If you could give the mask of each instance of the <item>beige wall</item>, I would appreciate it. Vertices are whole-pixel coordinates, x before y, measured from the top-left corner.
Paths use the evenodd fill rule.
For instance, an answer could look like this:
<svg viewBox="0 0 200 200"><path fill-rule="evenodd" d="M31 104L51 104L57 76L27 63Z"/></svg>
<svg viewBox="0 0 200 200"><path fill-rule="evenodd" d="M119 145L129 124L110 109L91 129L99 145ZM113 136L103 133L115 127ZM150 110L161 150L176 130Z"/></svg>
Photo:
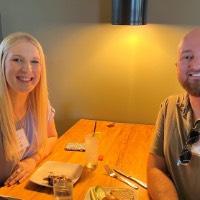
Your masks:
<svg viewBox="0 0 200 200"><path fill-rule="evenodd" d="M182 91L177 82L176 77L176 47L183 34L198 24L200 17L200 13L195 9L200 6L200 1L191 0L189 7L194 10L189 17L185 13L188 2L185 0L181 1L183 5L180 11L175 10L181 2L177 0L160 1L156 0L149 1L148 12L148 18L149 24L145 26L113 26L109 23L111 0L46 0L38 1L18 0L18 5L13 3L17 1L8 0L7 3L0 1L2 5L0 9L2 16L3 35L15 31L27 31L32 33L40 40L44 47L47 57L47 64L50 99L53 105L56 109L56 121L59 132L62 132L68 128L80 118L85 118L137 123L154 124L160 103L168 95L178 93ZM166 6L170 11L170 13L166 12Z"/></svg>

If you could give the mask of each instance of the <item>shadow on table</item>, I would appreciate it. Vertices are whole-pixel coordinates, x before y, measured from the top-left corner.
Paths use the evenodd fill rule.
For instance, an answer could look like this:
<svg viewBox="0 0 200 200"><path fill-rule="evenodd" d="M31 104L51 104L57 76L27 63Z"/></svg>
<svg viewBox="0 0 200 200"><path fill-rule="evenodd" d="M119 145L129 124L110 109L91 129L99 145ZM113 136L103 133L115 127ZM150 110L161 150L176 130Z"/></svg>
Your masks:
<svg viewBox="0 0 200 200"><path fill-rule="evenodd" d="M48 187L38 185L34 183L30 182L29 181L25 187L25 189L34 191L48 194L53 194L53 189Z"/></svg>

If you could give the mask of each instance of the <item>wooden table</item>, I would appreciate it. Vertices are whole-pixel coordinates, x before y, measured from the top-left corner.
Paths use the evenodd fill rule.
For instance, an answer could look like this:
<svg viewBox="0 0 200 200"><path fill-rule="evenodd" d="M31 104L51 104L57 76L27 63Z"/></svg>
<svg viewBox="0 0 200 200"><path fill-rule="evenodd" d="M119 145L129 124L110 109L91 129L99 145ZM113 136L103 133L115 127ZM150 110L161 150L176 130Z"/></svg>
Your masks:
<svg viewBox="0 0 200 200"><path fill-rule="evenodd" d="M153 125L130 124L122 123L115 123L104 121L98 121L96 131L99 132L100 140L100 147L99 151L102 156L103 154L103 161L99 161L96 170L92 171L84 170L82 175L79 180L74 186L73 195L74 200L84 200L84 197L89 187L99 185L107 187L115 187L130 188L129 186L117 180L106 175L103 165L108 164L109 166L114 167L142 180L146 182L146 168L148 152L152 141L154 129ZM64 150L64 146L69 142L83 142L85 135L93 130L94 124L94 120L89 120L81 119L70 129L60 137L51 155L44 161L49 160L61 161L73 163L85 164L85 152L70 152ZM44 200L53 199L53 194L51 188L40 186L31 182L28 179L21 184L10 187L4 187L0 188L0 194L5 194L18 197L24 200L34 199L35 200ZM138 191L139 200L149 200L148 194L146 190L140 187Z"/></svg>

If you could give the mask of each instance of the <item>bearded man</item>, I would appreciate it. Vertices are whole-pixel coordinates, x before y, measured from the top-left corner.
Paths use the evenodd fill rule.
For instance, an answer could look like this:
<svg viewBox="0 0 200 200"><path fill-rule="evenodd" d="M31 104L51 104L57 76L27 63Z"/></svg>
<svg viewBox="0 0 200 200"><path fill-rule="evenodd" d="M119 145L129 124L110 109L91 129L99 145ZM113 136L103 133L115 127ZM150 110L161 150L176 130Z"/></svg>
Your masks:
<svg viewBox="0 0 200 200"><path fill-rule="evenodd" d="M156 124L155 137L149 156L147 169L148 191L153 200L200 200L200 195L199 191L200 185L200 143L199 139L200 131L200 28L196 28L186 34L180 43L178 50L178 57L176 66L178 79L181 85L185 89L186 93L168 97L161 105Z"/></svg>

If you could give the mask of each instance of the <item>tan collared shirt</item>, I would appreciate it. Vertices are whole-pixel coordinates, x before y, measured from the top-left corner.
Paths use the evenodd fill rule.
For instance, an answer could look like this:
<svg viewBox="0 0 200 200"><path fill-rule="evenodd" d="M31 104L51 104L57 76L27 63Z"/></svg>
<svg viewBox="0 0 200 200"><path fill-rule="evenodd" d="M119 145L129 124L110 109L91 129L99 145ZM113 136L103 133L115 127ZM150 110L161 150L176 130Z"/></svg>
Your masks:
<svg viewBox="0 0 200 200"><path fill-rule="evenodd" d="M200 199L200 157L196 155L192 155L192 158L189 164L186 166L181 165L177 166L177 161L182 150L185 144L187 136L194 125L193 114L188 95L186 94L181 94L176 96L172 96L166 99L161 105L156 124L155 135L154 142L151 149L151 153L155 154L159 156L164 157L168 171L174 183L178 193L181 200L196 200Z"/></svg>

